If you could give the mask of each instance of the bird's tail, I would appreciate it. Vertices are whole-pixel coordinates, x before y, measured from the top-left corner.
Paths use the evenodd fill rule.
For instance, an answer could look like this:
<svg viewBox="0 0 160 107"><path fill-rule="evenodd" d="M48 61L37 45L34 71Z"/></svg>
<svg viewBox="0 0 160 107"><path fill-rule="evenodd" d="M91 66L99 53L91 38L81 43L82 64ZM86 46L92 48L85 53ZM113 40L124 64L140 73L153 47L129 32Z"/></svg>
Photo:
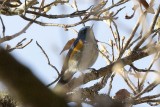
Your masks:
<svg viewBox="0 0 160 107"><path fill-rule="evenodd" d="M59 79L58 84L64 85L69 82L75 73L75 71L72 71L66 70L62 75L60 78L60 81Z"/></svg>
<svg viewBox="0 0 160 107"><path fill-rule="evenodd" d="M58 84L64 85L69 82L74 74L75 73L69 72L65 73L65 74L61 76L60 81L59 79Z"/></svg>
<svg viewBox="0 0 160 107"><path fill-rule="evenodd" d="M70 81L75 72L68 72L70 71L66 72L60 77L60 79L54 88L54 90L57 94L58 93L62 94L65 90L63 87L64 85Z"/></svg>

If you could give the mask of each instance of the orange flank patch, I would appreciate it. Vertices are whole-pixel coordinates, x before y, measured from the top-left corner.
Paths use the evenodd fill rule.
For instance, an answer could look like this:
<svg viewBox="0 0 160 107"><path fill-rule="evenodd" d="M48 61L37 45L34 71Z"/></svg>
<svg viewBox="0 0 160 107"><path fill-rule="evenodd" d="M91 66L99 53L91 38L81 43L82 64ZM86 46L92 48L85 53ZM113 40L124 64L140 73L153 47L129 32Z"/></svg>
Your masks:
<svg viewBox="0 0 160 107"><path fill-rule="evenodd" d="M75 54L80 51L83 46L83 44L82 40L79 40L77 44L73 50L73 51L70 56L70 58L72 58L74 54Z"/></svg>

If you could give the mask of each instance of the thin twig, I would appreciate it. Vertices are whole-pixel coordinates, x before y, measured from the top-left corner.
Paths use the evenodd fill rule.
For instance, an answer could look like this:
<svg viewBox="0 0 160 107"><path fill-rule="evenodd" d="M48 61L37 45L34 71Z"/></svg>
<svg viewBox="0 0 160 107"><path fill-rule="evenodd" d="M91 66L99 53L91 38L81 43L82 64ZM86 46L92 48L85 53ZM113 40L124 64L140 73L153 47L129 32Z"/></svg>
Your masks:
<svg viewBox="0 0 160 107"><path fill-rule="evenodd" d="M159 53L157 54L156 54L151 62L150 67L149 65L148 70L150 70L155 62L159 57ZM146 72L141 81L139 85L140 87L141 90L144 83L149 72Z"/></svg>
<svg viewBox="0 0 160 107"><path fill-rule="evenodd" d="M48 65L49 65L53 68L54 68L58 75L59 77L60 74L57 68L51 64L48 56L44 50L36 40L37 47L38 46L39 47L47 59L48 63Z"/></svg>
<svg viewBox="0 0 160 107"><path fill-rule="evenodd" d="M127 7L125 6L121 8L116 11L116 13L114 13L113 17L115 17L119 12L125 8Z"/></svg>
<svg viewBox="0 0 160 107"><path fill-rule="evenodd" d="M156 94L156 95L147 96L139 98L138 100L141 101L152 99L154 99L160 97L160 94Z"/></svg>
<svg viewBox="0 0 160 107"><path fill-rule="evenodd" d="M78 8L76 0L73 0L73 3L75 4L73 4L75 8L74 8L76 11L77 13L79 11ZM79 16L80 20L83 20L81 16ZM82 23L83 26L85 26L85 23Z"/></svg>
<svg viewBox="0 0 160 107"><path fill-rule="evenodd" d="M108 95L110 95L112 87L112 83L115 76L115 72L111 77L111 79L109 85Z"/></svg>
<svg viewBox="0 0 160 107"><path fill-rule="evenodd" d="M122 72L124 72L119 74L123 77L123 78L125 82L126 82L129 87L133 92L135 95L137 93L137 89L135 85L133 83L128 76L127 72L124 68Z"/></svg>
<svg viewBox="0 0 160 107"><path fill-rule="evenodd" d="M121 50L118 58L121 58L123 54L126 50L131 41L135 35L136 32L140 24L142 19L145 15L145 13L142 13L137 22L130 35L130 36L125 45L123 48L123 50Z"/></svg>
<svg viewBox="0 0 160 107"><path fill-rule="evenodd" d="M118 40L118 46L119 52L121 48L120 41L120 37L117 25L114 21L112 21L114 26L115 27Z"/></svg>
<svg viewBox="0 0 160 107"><path fill-rule="evenodd" d="M156 81L154 81L149 85L142 91L135 96L134 99L137 99L138 98L145 93L152 91L156 86L160 84L160 82L159 82L155 80Z"/></svg>
<svg viewBox="0 0 160 107"><path fill-rule="evenodd" d="M49 87L57 82L60 78L60 76L58 76L54 81L46 85L46 87Z"/></svg>
<svg viewBox="0 0 160 107"><path fill-rule="evenodd" d="M28 10L26 12L34 15L43 17L51 19L65 18L71 18L75 17L84 16L91 7L88 8L84 10L79 11L75 11L75 12L69 14L65 14L55 15L49 14L49 15L45 13L42 13Z"/></svg>
<svg viewBox="0 0 160 107"><path fill-rule="evenodd" d="M32 39L24 45L21 43L23 42L27 39L25 37L24 39L17 43L17 45L15 47L7 49L8 52L10 52L16 49L22 49L29 45L32 41L34 39Z"/></svg>
<svg viewBox="0 0 160 107"><path fill-rule="evenodd" d="M116 60L115 59L114 50L114 45L112 40L111 41L112 54L112 61Z"/></svg>
<svg viewBox="0 0 160 107"><path fill-rule="evenodd" d="M34 23L32 21L30 22L20 31L19 32L9 36L6 36L0 39L0 43L2 43L6 41L8 41L17 37L26 32L26 30Z"/></svg>
<svg viewBox="0 0 160 107"><path fill-rule="evenodd" d="M2 32L4 38L5 36L5 26L2 18L1 17L0 15L1 25L2 23L2 30L3 28Z"/></svg>
<svg viewBox="0 0 160 107"><path fill-rule="evenodd" d="M134 48L134 50L136 50L142 45L145 40L149 37L153 30L159 15L160 11L160 4L157 10L157 12L156 12L151 25L148 32L145 33L142 39L138 42Z"/></svg>
<svg viewBox="0 0 160 107"><path fill-rule="evenodd" d="M134 42L135 43L142 38L142 35L141 35L137 37L134 41L129 44L128 48L131 48L129 47L133 46Z"/></svg>
<svg viewBox="0 0 160 107"><path fill-rule="evenodd" d="M118 49L117 38L114 33L112 26L110 26L111 31L114 38L116 48Z"/></svg>
<svg viewBox="0 0 160 107"><path fill-rule="evenodd" d="M53 2L52 2L46 5L42 8L40 9L43 9L47 7L48 7L59 4L62 3L60 4L68 3L70 1L68 0L63 0L65 1L58 0Z"/></svg>
<svg viewBox="0 0 160 107"><path fill-rule="evenodd" d="M132 64L130 66L135 70L138 72L159 72L155 70L145 69L139 69Z"/></svg>
<svg viewBox="0 0 160 107"><path fill-rule="evenodd" d="M102 54L103 58L104 56L107 61L107 64L111 64L111 62L108 57L107 55L106 55L98 49L98 51Z"/></svg>

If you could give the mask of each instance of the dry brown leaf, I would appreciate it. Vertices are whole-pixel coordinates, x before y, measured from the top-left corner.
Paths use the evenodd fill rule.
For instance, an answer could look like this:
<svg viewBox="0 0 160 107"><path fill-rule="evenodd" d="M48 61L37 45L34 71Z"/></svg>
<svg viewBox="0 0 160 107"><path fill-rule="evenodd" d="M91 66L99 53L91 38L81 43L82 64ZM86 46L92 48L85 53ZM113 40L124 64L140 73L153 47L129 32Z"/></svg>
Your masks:
<svg viewBox="0 0 160 107"><path fill-rule="evenodd" d="M135 11L134 9L134 13L133 11L132 15L130 15L130 16L126 14L125 19L130 19L134 17Z"/></svg>
<svg viewBox="0 0 160 107"><path fill-rule="evenodd" d="M149 8L149 4L145 1L147 0L139 0L139 3L143 5L145 8L145 9Z"/></svg>
<svg viewBox="0 0 160 107"><path fill-rule="evenodd" d="M125 100L131 96L129 92L127 92L129 91L125 89L121 89L117 92L116 91L116 95L113 97L117 100L118 100L122 101Z"/></svg>

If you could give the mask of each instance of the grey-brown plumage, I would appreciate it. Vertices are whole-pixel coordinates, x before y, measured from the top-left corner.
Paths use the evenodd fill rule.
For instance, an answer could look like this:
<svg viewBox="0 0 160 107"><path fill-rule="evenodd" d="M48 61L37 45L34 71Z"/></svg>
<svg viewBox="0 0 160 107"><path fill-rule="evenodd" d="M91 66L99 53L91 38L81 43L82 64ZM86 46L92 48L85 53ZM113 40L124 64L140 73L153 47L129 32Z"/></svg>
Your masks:
<svg viewBox="0 0 160 107"><path fill-rule="evenodd" d="M98 56L98 49L97 42L96 42L92 28L88 26L84 27L79 31L78 36L74 43L72 45L65 59L63 67L61 72L62 76L59 81L58 84L63 84L61 85L68 83L74 74L75 72L80 71L86 70L88 68L92 66L95 62Z"/></svg>

